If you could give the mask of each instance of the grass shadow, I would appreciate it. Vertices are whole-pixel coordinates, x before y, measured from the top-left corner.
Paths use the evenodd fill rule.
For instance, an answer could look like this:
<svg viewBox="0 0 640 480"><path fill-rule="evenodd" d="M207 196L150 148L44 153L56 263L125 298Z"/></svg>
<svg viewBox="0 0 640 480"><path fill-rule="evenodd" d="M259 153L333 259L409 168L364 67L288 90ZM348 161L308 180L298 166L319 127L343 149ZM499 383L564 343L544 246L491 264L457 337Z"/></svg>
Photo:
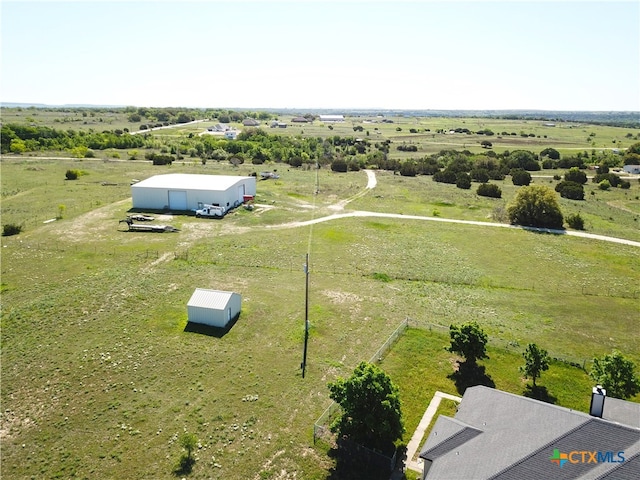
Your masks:
<svg viewBox="0 0 640 480"><path fill-rule="evenodd" d="M230 322L224 327L216 327L208 325L191 322L187 322L187 323L183 331L185 332L196 333L213 337L221 338L227 334L233 327L239 319L239 314L232 318Z"/></svg>
<svg viewBox="0 0 640 480"><path fill-rule="evenodd" d="M458 362L458 369L446 377L454 381L457 390L460 395L463 395L467 388L476 385L483 385L488 387L495 388L495 383L485 370L485 366L474 363L470 363L465 361L466 362Z"/></svg>
<svg viewBox="0 0 640 480"><path fill-rule="evenodd" d="M557 400L557 397L551 395L545 386L534 386L527 384L523 393L524 396L530 398L538 400L543 402L552 404L556 404Z"/></svg>

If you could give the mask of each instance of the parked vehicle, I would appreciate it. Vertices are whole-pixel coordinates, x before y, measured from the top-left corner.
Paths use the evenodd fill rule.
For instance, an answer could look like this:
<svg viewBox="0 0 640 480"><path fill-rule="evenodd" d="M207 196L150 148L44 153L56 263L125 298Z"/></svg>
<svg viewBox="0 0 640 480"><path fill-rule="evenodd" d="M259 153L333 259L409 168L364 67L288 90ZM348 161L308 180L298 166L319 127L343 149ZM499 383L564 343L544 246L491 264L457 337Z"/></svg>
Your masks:
<svg viewBox="0 0 640 480"><path fill-rule="evenodd" d="M214 205L204 204L202 208L195 210L195 217L221 218L225 216L226 211L224 207Z"/></svg>

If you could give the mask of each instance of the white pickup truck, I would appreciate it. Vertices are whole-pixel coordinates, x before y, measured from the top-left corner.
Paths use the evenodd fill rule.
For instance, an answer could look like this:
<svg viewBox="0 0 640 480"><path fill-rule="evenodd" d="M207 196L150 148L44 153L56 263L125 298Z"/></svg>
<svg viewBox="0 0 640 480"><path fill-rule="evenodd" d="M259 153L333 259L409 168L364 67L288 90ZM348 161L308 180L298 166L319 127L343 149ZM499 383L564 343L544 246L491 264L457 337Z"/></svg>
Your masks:
<svg viewBox="0 0 640 480"><path fill-rule="evenodd" d="M207 217L220 218L224 217L226 211L224 207L212 205L205 204L202 208L195 210L195 217Z"/></svg>

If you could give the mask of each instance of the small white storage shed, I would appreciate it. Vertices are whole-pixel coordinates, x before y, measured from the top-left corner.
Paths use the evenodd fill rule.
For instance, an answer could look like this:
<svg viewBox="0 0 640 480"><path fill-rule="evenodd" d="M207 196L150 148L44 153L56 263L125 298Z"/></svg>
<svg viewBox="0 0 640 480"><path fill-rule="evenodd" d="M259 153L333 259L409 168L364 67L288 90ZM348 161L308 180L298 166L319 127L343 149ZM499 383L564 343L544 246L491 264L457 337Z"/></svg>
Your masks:
<svg viewBox="0 0 640 480"><path fill-rule="evenodd" d="M153 176L131 186L133 208L138 209L185 211L201 208L201 204L208 204L220 206L229 209L242 203L245 195L256 196L256 177L195 174L166 174Z"/></svg>
<svg viewBox="0 0 640 480"><path fill-rule="evenodd" d="M189 322L196 323L223 328L231 321L240 314L241 306L241 298L240 294L233 292L205 289L197 288L192 295L187 305L188 317Z"/></svg>

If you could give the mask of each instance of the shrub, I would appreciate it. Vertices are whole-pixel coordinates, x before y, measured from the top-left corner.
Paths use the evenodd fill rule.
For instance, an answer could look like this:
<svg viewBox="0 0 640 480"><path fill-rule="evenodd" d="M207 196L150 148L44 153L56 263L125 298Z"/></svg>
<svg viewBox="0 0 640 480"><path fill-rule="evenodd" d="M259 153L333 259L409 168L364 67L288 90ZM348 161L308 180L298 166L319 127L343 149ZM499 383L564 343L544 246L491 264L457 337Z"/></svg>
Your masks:
<svg viewBox="0 0 640 480"><path fill-rule="evenodd" d="M151 153L144 156L148 159L152 161L153 165L169 165L173 163L174 159L173 155L168 155Z"/></svg>
<svg viewBox="0 0 640 480"><path fill-rule="evenodd" d="M66 171L65 176L67 180L75 180L79 177L80 173L78 170L74 170L70 169Z"/></svg>
<svg viewBox="0 0 640 480"><path fill-rule="evenodd" d="M472 180L475 181L482 183L486 183L488 182L490 178L487 169L481 168L476 168L471 171L470 174Z"/></svg>
<svg viewBox="0 0 640 480"><path fill-rule="evenodd" d="M341 159L337 159L331 163L331 170L335 172L339 172L344 173L342 172L347 172L348 168L348 167L347 163L343 160Z"/></svg>
<svg viewBox="0 0 640 480"><path fill-rule="evenodd" d="M605 180L603 180L598 184L598 188L601 190L608 190L611 188L611 184L610 183L606 178Z"/></svg>
<svg viewBox="0 0 640 480"><path fill-rule="evenodd" d="M584 189L582 184L571 181L562 181L556 185L555 190L556 192L560 193L561 197L573 200L584 200Z"/></svg>
<svg viewBox="0 0 640 480"><path fill-rule="evenodd" d="M573 167L565 173L564 177L566 181L574 182L579 184L583 184L587 183L587 177L586 173L582 171L577 167Z"/></svg>
<svg viewBox="0 0 640 480"><path fill-rule="evenodd" d="M20 234L24 226L20 225L9 223L11 224L4 224L3 227L2 235L5 236L10 236Z"/></svg>
<svg viewBox="0 0 640 480"><path fill-rule="evenodd" d="M514 185L519 186L526 186L530 184L532 178L530 173L522 169L511 170L512 181Z"/></svg>
<svg viewBox="0 0 640 480"><path fill-rule="evenodd" d="M465 173L462 172L457 175L456 182L456 186L461 189L470 189L471 187L471 178L469 174Z"/></svg>
<svg viewBox="0 0 640 480"><path fill-rule="evenodd" d="M580 214L571 214L567 216L566 220L569 227L574 229L577 230L584 230L584 221Z"/></svg>
<svg viewBox="0 0 640 480"><path fill-rule="evenodd" d="M444 183L455 184L456 182L457 176L455 172L449 170L437 171L433 176L433 180L437 182Z"/></svg>
<svg viewBox="0 0 640 480"><path fill-rule="evenodd" d="M406 176L415 177L417 173L417 171L416 167L414 163L410 161L405 161L400 167L399 171L401 176Z"/></svg>
<svg viewBox="0 0 640 480"><path fill-rule="evenodd" d="M593 179L593 183L601 184L606 179L610 187L617 187L619 184L621 179L618 175L611 173L599 173L595 175Z"/></svg>
<svg viewBox="0 0 640 480"><path fill-rule="evenodd" d="M479 185L477 191L477 195L482 196L494 198L501 198L501 194L502 194L501 190L497 185L488 183L484 183Z"/></svg>

